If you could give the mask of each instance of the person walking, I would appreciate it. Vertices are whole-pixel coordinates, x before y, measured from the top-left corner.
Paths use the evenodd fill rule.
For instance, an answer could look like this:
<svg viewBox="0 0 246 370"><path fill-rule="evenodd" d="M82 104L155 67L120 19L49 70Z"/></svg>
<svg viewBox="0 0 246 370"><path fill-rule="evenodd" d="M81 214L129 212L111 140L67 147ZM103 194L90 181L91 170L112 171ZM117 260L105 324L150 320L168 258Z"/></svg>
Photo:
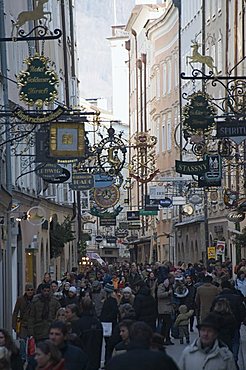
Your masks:
<svg viewBox="0 0 246 370"><path fill-rule="evenodd" d="M146 323L142 322L136 322L131 325L129 338L130 340L127 352L113 357L107 365L105 370L152 370L150 369L159 370L178 370L178 368L174 361L163 351L155 351L150 349L152 337L153 333L150 327Z"/></svg>
<svg viewBox="0 0 246 370"><path fill-rule="evenodd" d="M213 278L209 275L204 276L204 283L200 286L197 289L195 300L196 305L198 309L199 314L198 321L202 322L205 317L207 316L211 309L212 304L215 298L219 293L219 289L215 286L212 283Z"/></svg>
<svg viewBox="0 0 246 370"><path fill-rule="evenodd" d="M37 295L33 300L28 321L28 331L29 335L34 337L36 341L44 340L48 338L50 324L55 320L56 314L59 308L60 308L60 304L56 298L51 294L50 285L48 284L44 284L41 291L41 294Z"/></svg>
<svg viewBox="0 0 246 370"><path fill-rule="evenodd" d="M186 339L186 343L188 344L190 343L189 328L189 320L192 315L193 315L194 311L192 310L188 310L186 305L181 305L179 308L179 313L174 324L174 326L178 327L179 333L180 344L181 344L185 343L183 341L184 336Z"/></svg>
<svg viewBox="0 0 246 370"><path fill-rule="evenodd" d="M32 284L26 284L25 287L25 294L17 298L13 312L12 317L12 326L13 330L17 333L18 338L25 339L26 339L28 335L28 319L30 315L32 300L33 302L34 292L34 288Z"/></svg>
<svg viewBox="0 0 246 370"><path fill-rule="evenodd" d="M218 338L220 328L220 324L217 315L213 313L209 313L198 326L199 334L199 338L195 339L193 343L184 349L179 362L179 366L180 370L195 370L199 369L206 370L236 370L236 365L234 360L233 355L227 346L219 341Z"/></svg>
<svg viewBox="0 0 246 370"><path fill-rule="evenodd" d="M163 335L164 339L164 344L167 345L172 345L175 344L171 341L170 334L172 323L172 316L174 312L173 305L173 291L170 282L168 278L166 278L163 282L158 285L157 294L158 317L161 325L161 334Z"/></svg>
<svg viewBox="0 0 246 370"><path fill-rule="evenodd" d="M49 340L45 340L47 341L39 342L36 347L35 358L37 365L36 370L65 370L64 363L64 359L62 359L61 353L57 347Z"/></svg>
<svg viewBox="0 0 246 370"><path fill-rule="evenodd" d="M8 331L4 329L0 329L0 348L4 348L5 354L6 352L10 363L10 366L11 370L23 370L23 363L20 355L20 351L19 350L14 342L13 338L11 336L8 332Z"/></svg>

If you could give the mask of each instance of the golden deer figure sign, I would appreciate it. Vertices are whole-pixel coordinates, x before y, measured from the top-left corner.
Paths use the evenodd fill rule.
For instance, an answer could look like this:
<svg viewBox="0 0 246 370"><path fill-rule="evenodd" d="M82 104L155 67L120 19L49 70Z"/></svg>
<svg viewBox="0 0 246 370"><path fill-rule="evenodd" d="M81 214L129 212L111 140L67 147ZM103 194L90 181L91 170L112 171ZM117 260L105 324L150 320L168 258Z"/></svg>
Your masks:
<svg viewBox="0 0 246 370"><path fill-rule="evenodd" d="M201 55L198 51L198 49L202 46L196 41L192 40L192 43L191 48L193 49L192 54L192 56L187 56L186 59L186 64L187 64L189 59L191 59L189 62L190 66L193 68L192 64L195 63L201 63L207 65L207 67L211 69L212 71L215 70L215 73L218 74L218 72L217 68L214 64L214 61L212 57L210 56Z"/></svg>
<svg viewBox="0 0 246 370"><path fill-rule="evenodd" d="M49 15L51 22L51 12L45 11L43 10L44 4L48 2L50 0L37 0L37 6L31 11L23 11L19 14L16 22L14 23L13 24L12 29L12 33L11 34L13 38L14 28L16 27L18 33L19 28L23 26L26 22L31 21L33 21L41 19L45 19L47 23L47 21L48 19L46 15Z"/></svg>

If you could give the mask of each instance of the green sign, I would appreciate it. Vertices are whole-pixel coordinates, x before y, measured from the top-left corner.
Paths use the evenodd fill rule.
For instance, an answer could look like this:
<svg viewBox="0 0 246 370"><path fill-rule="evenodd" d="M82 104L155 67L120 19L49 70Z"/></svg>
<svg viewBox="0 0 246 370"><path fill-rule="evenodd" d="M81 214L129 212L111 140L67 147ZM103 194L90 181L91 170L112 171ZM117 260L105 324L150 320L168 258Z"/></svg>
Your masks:
<svg viewBox="0 0 246 370"><path fill-rule="evenodd" d="M176 172L183 174L194 175L199 175L203 174L208 171L208 162L207 160L201 161L193 161L186 162L188 161L182 161L176 160L176 165L175 163L176 168Z"/></svg>
<svg viewBox="0 0 246 370"><path fill-rule="evenodd" d="M149 215L151 216L158 215L158 211L150 210L146 210L140 209L142 210L139 210L140 215L143 216L149 216Z"/></svg>
<svg viewBox="0 0 246 370"><path fill-rule="evenodd" d="M58 78L54 70L50 69L48 65L49 59L42 55L36 54L32 57L30 57L23 62L28 66L26 71L19 72L18 81L18 85L21 86L20 93L20 100L24 101L29 105L35 105L41 108L45 104L47 105L53 102L56 98L58 94L56 87L58 83Z"/></svg>

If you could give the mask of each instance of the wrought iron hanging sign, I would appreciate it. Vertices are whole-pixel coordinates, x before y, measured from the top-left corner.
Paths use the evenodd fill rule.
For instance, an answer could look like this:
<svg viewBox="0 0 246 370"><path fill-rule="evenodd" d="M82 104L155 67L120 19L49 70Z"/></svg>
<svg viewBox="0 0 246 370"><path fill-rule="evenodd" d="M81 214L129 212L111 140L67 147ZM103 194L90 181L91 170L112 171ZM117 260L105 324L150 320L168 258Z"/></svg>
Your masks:
<svg viewBox="0 0 246 370"><path fill-rule="evenodd" d="M96 188L94 191L94 199L97 205L102 208L108 208L112 207L118 203L120 196L120 192L117 186L113 185L112 186L103 188Z"/></svg>
<svg viewBox="0 0 246 370"><path fill-rule="evenodd" d="M213 127L214 123L214 118L216 111L214 107L209 103L207 94L200 91L193 94L189 97L189 103L184 107L183 111L184 121L183 120L184 129L191 133L197 133L198 130L209 131Z"/></svg>
<svg viewBox="0 0 246 370"><path fill-rule="evenodd" d="M208 169L208 162L207 160L201 161L192 161L194 162L188 161L182 161L176 160L176 172L183 174L194 175L200 175L205 173Z"/></svg>
<svg viewBox="0 0 246 370"><path fill-rule="evenodd" d="M104 138L98 145L97 148L98 164L102 171L111 176L117 175L122 169L125 163L126 155L127 150L121 138L116 136L113 127L108 128L108 137Z"/></svg>
<svg viewBox="0 0 246 370"><path fill-rule="evenodd" d="M146 132L135 133L133 140L134 140L133 147L135 149L135 153L132 158L129 168L129 172L130 176L134 178L141 183L147 183L151 181L156 175L160 171L156 167L156 163L155 148L157 141L157 137L153 136Z"/></svg>
<svg viewBox="0 0 246 370"><path fill-rule="evenodd" d="M85 156L85 135L84 124L83 122L77 123L72 123L69 122L65 123L51 123L50 128L50 155L57 158L61 159L65 159L82 158Z"/></svg>
<svg viewBox="0 0 246 370"><path fill-rule="evenodd" d="M20 95L20 99L29 105L35 105L40 108L45 104L46 105L53 103L56 98L58 94L56 87L58 84L58 79L57 75L54 70L49 67L49 59L42 55L36 54L32 57L27 58L24 62L28 67L26 71L19 72L18 81L18 85L21 87L19 97Z"/></svg>

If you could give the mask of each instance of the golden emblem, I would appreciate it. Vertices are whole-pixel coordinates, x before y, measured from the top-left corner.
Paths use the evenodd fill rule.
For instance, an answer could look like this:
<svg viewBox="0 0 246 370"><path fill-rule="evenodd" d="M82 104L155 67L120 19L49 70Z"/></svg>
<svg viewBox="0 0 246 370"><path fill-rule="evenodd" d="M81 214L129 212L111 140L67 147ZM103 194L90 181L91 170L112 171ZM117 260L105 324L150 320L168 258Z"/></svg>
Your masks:
<svg viewBox="0 0 246 370"><path fill-rule="evenodd" d="M188 60L190 59L189 63L192 68L193 68L192 64L195 63L201 63L207 65L207 67L211 69L212 71L215 70L215 73L218 74L218 71L216 66L214 66L214 61L212 57L210 56L206 56L199 53L198 50L202 45L203 44L199 44L196 40L192 40L192 46L191 44L192 51L192 55L186 57L186 64L188 64Z"/></svg>

